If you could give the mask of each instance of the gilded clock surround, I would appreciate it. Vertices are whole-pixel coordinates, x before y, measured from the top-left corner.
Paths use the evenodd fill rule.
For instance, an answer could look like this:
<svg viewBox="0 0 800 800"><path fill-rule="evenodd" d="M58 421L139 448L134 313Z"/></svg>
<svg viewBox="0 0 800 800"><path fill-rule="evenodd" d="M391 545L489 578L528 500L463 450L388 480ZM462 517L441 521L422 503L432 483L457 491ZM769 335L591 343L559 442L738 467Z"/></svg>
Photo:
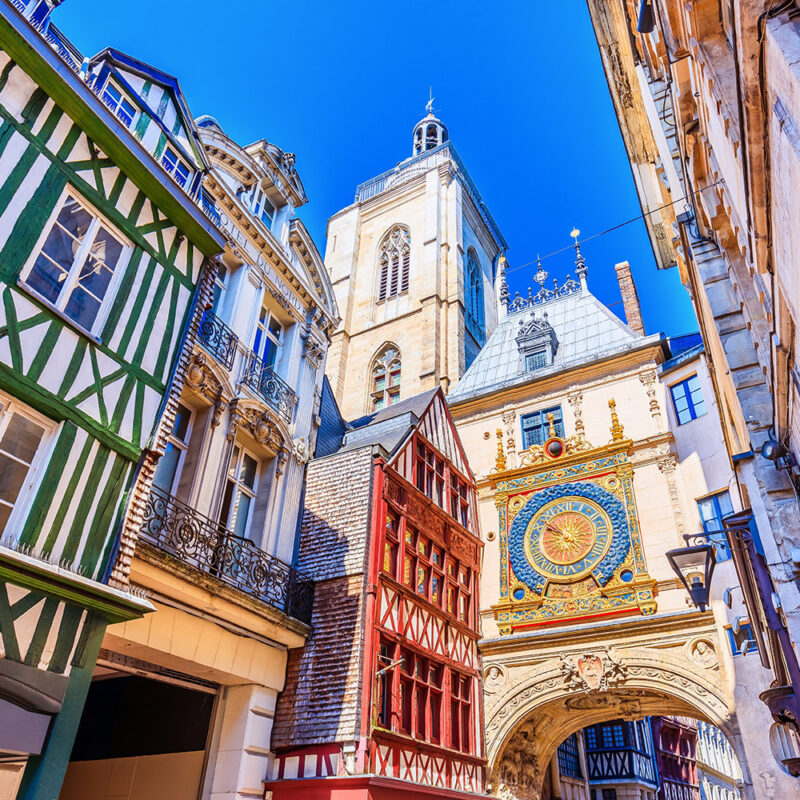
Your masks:
<svg viewBox="0 0 800 800"><path fill-rule="evenodd" d="M629 613L653 614L656 610L655 583L646 572L633 490L633 469L628 459L633 443L625 437L611 400L612 438L608 445L594 448L585 439L582 431L566 440L552 435L547 442L520 453L521 468L506 471L500 442L496 469L488 478L499 514L500 600L493 608L501 635L544 624ZM548 447L552 441L562 447Z"/></svg>

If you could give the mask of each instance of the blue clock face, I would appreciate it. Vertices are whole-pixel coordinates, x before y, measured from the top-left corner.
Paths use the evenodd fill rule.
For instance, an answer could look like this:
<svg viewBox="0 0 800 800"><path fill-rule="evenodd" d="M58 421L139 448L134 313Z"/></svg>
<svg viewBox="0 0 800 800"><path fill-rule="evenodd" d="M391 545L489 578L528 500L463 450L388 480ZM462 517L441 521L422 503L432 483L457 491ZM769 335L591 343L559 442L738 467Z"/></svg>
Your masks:
<svg viewBox="0 0 800 800"><path fill-rule="evenodd" d="M527 561L536 572L550 580L565 582L582 578L589 574L606 555L612 540L612 525L607 513L599 504L583 497L566 496L551 501L540 508L531 519L524 534L524 550Z"/></svg>

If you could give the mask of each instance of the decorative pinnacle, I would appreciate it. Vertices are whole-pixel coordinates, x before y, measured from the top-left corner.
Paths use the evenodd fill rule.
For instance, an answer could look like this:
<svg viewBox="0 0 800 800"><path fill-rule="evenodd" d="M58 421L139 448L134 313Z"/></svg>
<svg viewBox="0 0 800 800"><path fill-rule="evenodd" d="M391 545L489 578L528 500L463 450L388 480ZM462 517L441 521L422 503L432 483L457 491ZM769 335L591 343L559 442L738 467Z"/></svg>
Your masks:
<svg viewBox="0 0 800 800"><path fill-rule="evenodd" d="M547 272L543 270L540 257L537 254L537 271L534 276L534 281L538 283L542 289L544 288L544 284L548 276Z"/></svg>
<svg viewBox="0 0 800 800"><path fill-rule="evenodd" d="M506 460L503 445L503 434L502 429L496 429L497 445L497 450L495 470L498 471L506 471Z"/></svg>
<svg viewBox="0 0 800 800"><path fill-rule="evenodd" d="M582 283L585 281L587 270L586 264L580 248L578 237L580 233L580 229L574 228L570 233L570 235L574 240L574 245L576 252L576 272L577 276Z"/></svg>
<svg viewBox="0 0 800 800"><path fill-rule="evenodd" d="M506 279L506 259L504 255L501 255L498 261L498 271L500 275L500 299L503 304L507 305L509 298L509 294Z"/></svg>
<svg viewBox="0 0 800 800"><path fill-rule="evenodd" d="M611 412L611 419L612 423L610 428L613 442L622 441L624 437L623 432L623 427L619 420L616 410L616 403L614 398L609 398L608 405Z"/></svg>
<svg viewBox="0 0 800 800"><path fill-rule="evenodd" d="M556 434L554 423L554 415L552 412L547 415L547 419L549 428L549 438L555 438Z"/></svg>

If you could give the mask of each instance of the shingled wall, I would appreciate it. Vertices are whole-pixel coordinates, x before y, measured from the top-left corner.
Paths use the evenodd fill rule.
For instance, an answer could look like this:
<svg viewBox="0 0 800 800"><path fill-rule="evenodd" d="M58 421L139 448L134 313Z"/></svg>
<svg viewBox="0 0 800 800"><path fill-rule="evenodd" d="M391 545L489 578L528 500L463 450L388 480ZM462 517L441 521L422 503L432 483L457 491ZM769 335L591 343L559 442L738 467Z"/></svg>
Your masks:
<svg viewBox="0 0 800 800"><path fill-rule="evenodd" d="M316 580L311 636L304 647L289 653L286 688L278 700L272 738L273 750L357 739L360 725L361 659L365 645L364 610L372 479L372 447L364 448L311 461L308 468L298 567Z"/></svg>

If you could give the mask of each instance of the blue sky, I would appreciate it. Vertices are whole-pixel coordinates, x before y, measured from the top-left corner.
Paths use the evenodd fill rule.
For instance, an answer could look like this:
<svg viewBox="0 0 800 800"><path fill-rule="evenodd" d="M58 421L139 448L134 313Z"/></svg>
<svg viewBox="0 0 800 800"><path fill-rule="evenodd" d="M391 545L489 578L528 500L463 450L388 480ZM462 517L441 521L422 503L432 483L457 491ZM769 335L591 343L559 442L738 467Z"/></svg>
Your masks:
<svg viewBox="0 0 800 800"><path fill-rule="evenodd" d="M111 45L178 76L193 115L212 114L230 136L243 144L264 138L297 155L297 166L311 201L298 211L323 252L326 218L353 201L355 186L411 155L411 130L423 112L432 85L436 109L509 244L509 281L512 291L530 286L535 266L521 266L571 243L569 232L576 225L585 238L641 214L584 1L507 0L492 4L470 0L446 0L425 4L379 0L256 2L247 5L196 0L106 2L99 14L96 0L68 0L53 16L60 28L87 55ZM641 220L584 245L592 292L622 315L613 263L629 259L639 291L647 331L677 334L697 329L693 311L675 269L657 272ZM571 253L544 261L550 276L561 278L575 267Z"/></svg>

